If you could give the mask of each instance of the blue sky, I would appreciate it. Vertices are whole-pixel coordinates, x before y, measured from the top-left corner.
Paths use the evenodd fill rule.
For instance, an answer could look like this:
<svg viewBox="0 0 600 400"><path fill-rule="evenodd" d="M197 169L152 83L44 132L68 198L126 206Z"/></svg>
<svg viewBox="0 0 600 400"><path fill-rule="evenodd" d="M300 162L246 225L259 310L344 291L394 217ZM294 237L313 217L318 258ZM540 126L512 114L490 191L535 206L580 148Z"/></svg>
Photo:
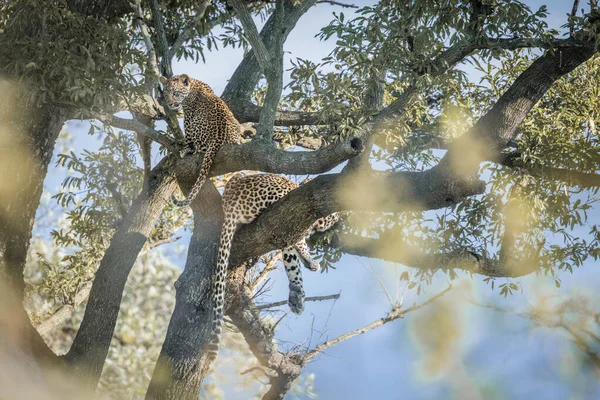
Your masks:
<svg viewBox="0 0 600 400"><path fill-rule="evenodd" d="M448 370L436 379L424 379L421 373L423 357L429 349L418 347L412 328L428 310L422 310L329 349L307 367L307 372L316 374L315 389L320 399L435 399L452 397L458 386L472 394L472 398L501 399L506 398L583 399L600 398L600 386L587 375L581 374L575 379L567 379L568 373L562 371L571 348L563 338L544 328L533 328L521 317L502 314L471 304L468 299L518 307L528 303L536 292L542 291L558 297L598 287L599 281L596 263L589 262L572 274L562 273L562 289L556 289L551 279L532 276L522 279L525 290L506 301L486 286L479 277L465 277L444 300L462 333L455 343L454 360ZM341 298L335 302L308 303L302 316L291 315L280 324L276 337L284 343L298 343L313 335L313 345L320 335L310 330L324 331L322 339L332 338L365 325L385 315L390 307L384 292L368 267L389 287L393 287L400 272L409 269L389 263L350 256L344 256L333 271L323 274L304 272L306 296L324 295L341 292ZM336 41L321 42L313 36L330 21L332 11L341 11L336 7L321 4L302 17L286 44L286 68L292 58L305 58L317 62L331 51ZM186 73L211 85L220 94L243 56L241 49L228 49L206 54L206 64L178 62L174 67L174 73ZM550 14L548 23L557 29L563 24L572 2L530 1L532 9L548 3ZM76 138L75 149L95 147L100 143L97 139L86 135L88 123L72 121L67 127ZM272 289L265 301L274 301L287 299L287 281L283 270L274 272ZM421 297L410 293L404 301L407 306L427 299L446 287L445 276L438 274L432 286ZM62 179L64 172L52 166L45 185L53 193ZM231 387L226 387L226 399L246 399L248 395ZM173 257L173 262L183 267L183 257ZM187 245L188 235L180 242ZM353 12L345 9L344 13L348 16ZM354 4L365 5L363 0Z"/></svg>

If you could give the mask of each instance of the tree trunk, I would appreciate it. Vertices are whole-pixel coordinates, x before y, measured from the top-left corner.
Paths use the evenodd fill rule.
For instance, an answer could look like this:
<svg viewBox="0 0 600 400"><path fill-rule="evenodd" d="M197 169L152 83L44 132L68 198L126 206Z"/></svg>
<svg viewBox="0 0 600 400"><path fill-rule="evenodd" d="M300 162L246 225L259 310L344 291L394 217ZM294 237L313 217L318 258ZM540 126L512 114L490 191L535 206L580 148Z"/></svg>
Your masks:
<svg viewBox="0 0 600 400"><path fill-rule="evenodd" d="M48 105L37 108L20 106L12 86L7 83L0 83L3 99L0 109L0 278L12 292L17 305L22 301L25 286L23 276L33 225L43 188L43 184L58 136L67 117L64 109ZM20 308L17 312L22 323L26 325L24 333L33 356L46 360L54 357L37 332L31 325L24 309Z"/></svg>
<svg viewBox="0 0 600 400"><path fill-rule="evenodd" d="M190 242L185 270L176 282L176 305L168 327L167 335L149 387L146 395L146 399L198 399L201 384L208 371L209 365L204 356L209 342L212 317L212 291L213 273L216 266L217 251L223 216L221 205L221 197L211 181L207 181L192 204L194 215L194 231Z"/></svg>
<svg viewBox="0 0 600 400"><path fill-rule="evenodd" d="M165 158L153 170L141 194L137 197L123 223L114 235L97 271L94 279L84 317L75 339L66 359L74 368L77 374L81 376L89 387L95 388L103 368L115 327L126 281L138 255L155 225L157 219L170 198L176 186L176 182L169 172L169 159Z"/></svg>

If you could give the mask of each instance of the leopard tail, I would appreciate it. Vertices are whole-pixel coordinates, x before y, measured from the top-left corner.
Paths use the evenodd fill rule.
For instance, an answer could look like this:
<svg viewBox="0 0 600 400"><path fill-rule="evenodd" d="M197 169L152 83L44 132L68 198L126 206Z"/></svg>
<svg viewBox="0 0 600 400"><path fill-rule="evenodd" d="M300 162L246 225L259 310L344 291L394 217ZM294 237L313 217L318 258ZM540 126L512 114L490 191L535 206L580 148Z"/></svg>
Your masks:
<svg viewBox="0 0 600 400"><path fill-rule="evenodd" d="M199 192L207 177L212 166L214 160L219 149L218 148L210 147L205 153L199 175L197 179L189 193L186 199L182 201L177 199L173 194L172 196L172 200L175 205L179 207L189 206Z"/></svg>
<svg viewBox="0 0 600 400"><path fill-rule="evenodd" d="M235 220L226 216L221 232L216 271L216 277L213 290L213 308L214 314L212 324L212 329L208 351L208 358L211 363L217 357L222 330L225 301L225 292L227 275L227 271L232 243L235 230L237 225Z"/></svg>

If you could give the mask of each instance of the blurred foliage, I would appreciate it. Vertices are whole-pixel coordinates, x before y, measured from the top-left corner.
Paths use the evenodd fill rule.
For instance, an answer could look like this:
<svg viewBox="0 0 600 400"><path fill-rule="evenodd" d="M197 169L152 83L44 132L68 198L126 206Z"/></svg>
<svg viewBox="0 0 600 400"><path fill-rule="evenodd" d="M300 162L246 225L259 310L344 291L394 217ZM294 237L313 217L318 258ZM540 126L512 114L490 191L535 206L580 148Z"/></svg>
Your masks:
<svg viewBox="0 0 600 400"><path fill-rule="evenodd" d="M547 26L545 5L534 11L522 1L487 2L476 19L472 17L474 2L455 0L384 1L359 9L352 18L336 12L331 22L320 30L319 39L332 43L333 51L322 60L293 59L281 109L320 113L323 125L282 128L281 148L291 148L299 136L315 137L327 144L356 133L377 111L376 106L388 107L412 84L422 93L395 125L376 133L372 161L374 169L392 171L422 171L435 165L449 142L468 131L541 52L533 51L477 50L464 63L435 78L426 74L441 68L434 60L451 45L482 42L486 37L549 40L559 35ZM374 238L402 238L403 243L427 253L466 251L494 261L537 265L561 286L559 271L571 271L588 259L598 259L600 232L590 213L597 212L598 189L551 177L547 168L595 174L599 169L598 143L600 58L596 57L559 81L531 111L505 155L514 165L486 162L481 171L488 187L483 195L469 198L452 208L433 212L377 213L352 213L341 225L346 231ZM0 79L19 80L29 88L27 102L34 107L48 103L71 106L79 111L110 110L118 103L128 104L148 91L142 84L146 75L146 49L130 14L105 19L73 13L66 0L11 0L0 2ZM44 231L33 238L27 270L28 304L34 323L39 324L63 306L73 304L75 295L91 280L115 230L119 227L144 184L134 136L91 125L90 133L100 134L103 142L98 150L65 151L57 157L60 170L69 172L46 215L37 215L36 228ZM168 241L187 222L188 212L166 206L129 281L118 326L101 382L101 392L115 398L139 398L143 395L162 342L173 305L173 281L178 274L153 246ZM247 42L225 1L214 1L192 31L191 39L176 51L175 59L204 60L205 52L230 47L247 49ZM453 358L445 340L459 340L461 326L449 315L449 307L441 305L412 325L421 347L434 350L422 366L437 373L449 367ZM231 363L244 370L257 366L238 333L225 336L226 357L219 358L225 365L204 388L212 398L220 398L218 383L228 379ZM162 0L167 42L171 45L195 17L198 0ZM55 350L66 351L81 319L81 309L47 338ZM399 272L396 282L419 294L432 282L434 271ZM328 246L333 237L324 234L313 249L324 270L333 269L342 254ZM523 290L518 281L486 279L492 290L505 297ZM259 1L250 4L257 18L264 22L273 6ZM277 261L272 253L262 258L252 271L258 276ZM597 38L597 32L587 27L585 18L573 17L569 21L584 34ZM246 382L257 394L265 389L257 375L249 374ZM310 374L296 389L305 395L314 393ZM261 105L267 88L262 81L253 98ZM144 19L152 21L147 1L142 1ZM395 308L402 300L398 294L389 304ZM449 269L447 277L454 280L459 274ZM451 332L451 338L440 338L439 332ZM381 88L381 99L369 98ZM508 247L507 231L515 238ZM254 288L259 296L265 285Z"/></svg>
<svg viewBox="0 0 600 400"><path fill-rule="evenodd" d="M131 41L133 33L125 19L108 22L91 16L85 17L71 11L64 0L26 0L22 1L5 1L0 3L0 76L16 79L26 84L29 91L28 103L34 105L49 103L68 105L81 109L92 107L109 107L129 97L128 93L137 85L134 76L137 65L143 65L143 52L133 46Z"/></svg>

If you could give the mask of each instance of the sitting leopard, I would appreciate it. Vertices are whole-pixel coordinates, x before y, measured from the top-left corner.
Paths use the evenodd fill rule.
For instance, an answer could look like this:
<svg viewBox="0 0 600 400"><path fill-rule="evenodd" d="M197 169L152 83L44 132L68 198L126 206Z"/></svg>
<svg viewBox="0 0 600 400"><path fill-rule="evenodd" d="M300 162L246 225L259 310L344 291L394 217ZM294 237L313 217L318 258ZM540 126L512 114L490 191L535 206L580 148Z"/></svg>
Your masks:
<svg viewBox="0 0 600 400"><path fill-rule="evenodd" d="M209 349L209 359L213 360L217 356L222 328L225 300L224 301L227 274L230 252L234 234L238 224L248 224L258 217L265 209L283 197L298 186L286 178L278 175L268 174L261 174L247 175L238 174L230 179L225 188L222 199L223 203L224 221L221 233L218 254L216 278L214 288L214 318L212 324L212 334ZM320 267L319 263L313 260L309 252L305 238L316 231L323 232L332 227L340 218L340 213L335 213L316 221L297 243L282 250L284 266L289 280L289 295L288 304L292 312L299 314L304 310L304 300L305 296L300 268L301 264L313 271L318 271Z"/></svg>
<svg viewBox="0 0 600 400"><path fill-rule="evenodd" d="M176 109L183 107L186 148L179 153L182 158L187 154L193 154L197 151L204 151L204 158L199 175L188 195L187 199L180 201L173 197L173 202L179 207L188 206L198 193L208 175L213 162L217 153L221 147L227 144L240 142L242 127L236 119L225 102L215 94L209 86L202 82L183 74L174 76L168 80L162 79L165 89L165 97L167 108Z"/></svg>

